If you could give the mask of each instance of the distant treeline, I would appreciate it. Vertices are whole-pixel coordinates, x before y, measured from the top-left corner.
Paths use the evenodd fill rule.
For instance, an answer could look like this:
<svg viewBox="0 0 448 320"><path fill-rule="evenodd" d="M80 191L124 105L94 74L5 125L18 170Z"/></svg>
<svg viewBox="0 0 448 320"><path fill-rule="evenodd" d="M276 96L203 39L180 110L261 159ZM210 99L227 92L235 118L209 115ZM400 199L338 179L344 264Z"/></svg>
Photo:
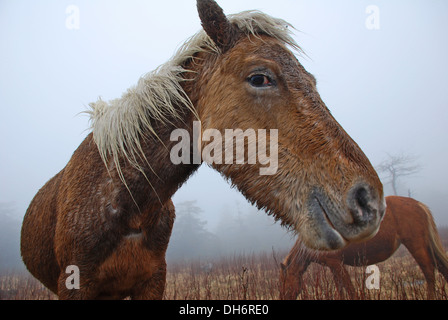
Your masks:
<svg viewBox="0 0 448 320"><path fill-rule="evenodd" d="M20 231L22 222L16 211L13 203L0 203L0 271L6 271L20 267L24 267L20 255Z"/></svg>
<svg viewBox="0 0 448 320"><path fill-rule="evenodd" d="M167 253L168 261L180 259L213 258L244 253L254 253L264 251L288 249L292 247L295 240L292 234L283 228L270 217L254 208L243 211L238 208L228 211L224 208L214 214L221 216L219 222L213 230L207 227L207 222L201 219L203 210L197 206L197 201L184 201L176 205L176 219Z"/></svg>

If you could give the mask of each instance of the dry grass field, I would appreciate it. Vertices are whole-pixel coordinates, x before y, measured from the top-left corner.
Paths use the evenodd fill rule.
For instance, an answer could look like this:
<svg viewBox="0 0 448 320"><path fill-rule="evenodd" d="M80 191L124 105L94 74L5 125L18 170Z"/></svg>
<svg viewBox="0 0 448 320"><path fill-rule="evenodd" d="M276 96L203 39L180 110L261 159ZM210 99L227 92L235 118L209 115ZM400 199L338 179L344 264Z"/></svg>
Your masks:
<svg viewBox="0 0 448 320"><path fill-rule="evenodd" d="M238 256L219 260L212 262L193 262L189 264L179 264L171 266L167 278L167 285L165 295L165 299L181 299L202 300L207 299L264 300L279 299L279 284L278 280L279 270L277 262L283 255L274 258L274 254L260 254L256 255ZM426 284L421 271L406 249L402 248L390 259L377 265L381 273L379 289L367 289L365 284L367 275L365 268L348 267L359 298L367 300L425 300L427 295ZM336 288L331 272L326 268L316 264L312 264L305 274L304 280L305 286L298 299L303 300L333 300L346 299L346 296L340 296ZM448 285L441 274L437 274L436 293L436 300L448 300Z"/></svg>
<svg viewBox="0 0 448 320"><path fill-rule="evenodd" d="M173 262L169 264L165 294L165 299L172 300L275 300L279 298L279 263L287 252L269 252L254 254L240 255L205 261ZM377 265L380 271L380 289L367 289L365 283L367 275L365 268L348 267L359 298L367 300L421 300L426 299L426 283L421 271L413 259L403 246L388 260ZM55 295L50 292L31 276L25 272L12 272L0 274L0 299L40 300L57 299ZM327 268L314 264L308 269L304 279L305 287L298 299L303 300L324 300L345 299L345 296L341 297L336 289L331 273ZM441 300L448 300L448 285L441 275L437 272L436 299ZM441 238L446 249L448 244L448 227L440 230Z"/></svg>

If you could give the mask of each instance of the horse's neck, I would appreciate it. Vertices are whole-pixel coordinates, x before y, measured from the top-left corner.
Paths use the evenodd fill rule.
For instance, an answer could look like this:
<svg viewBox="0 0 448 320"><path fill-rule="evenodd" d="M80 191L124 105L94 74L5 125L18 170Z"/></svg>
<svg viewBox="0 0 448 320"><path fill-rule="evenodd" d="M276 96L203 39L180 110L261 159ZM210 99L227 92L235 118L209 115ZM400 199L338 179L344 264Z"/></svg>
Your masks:
<svg viewBox="0 0 448 320"><path fill-rule="evenodd" d="M178 144L180 141L171 141L171 135L174 129L185 129L190 138L190 154L193 155L193 121L197 120L196 116L187 106L181 105L174 105L173 107L179 110L177 114L182 116L182 120L174 116L163 123L153 123L154 131L157 135L157 139L152 132L143 134L146 138L142 139L141 145L147 161L142 160L141 164L144 169L142 174L133 168L127 174L132 178L133 182L128 187L131 195L135 195L133 201L138 204L153 205L157 208L168 200L199 166L191 161L191 164L173 164L170 157L170 153L174 145ZM191 102L195 106L200 94L196 87L198 86L196 77L205 66L190 61L185 68L195 72L185 72L183 75L186 80L180 83ZM201 53L201 57L207 53Z"/></svg>
<svg viewBox="0 0 448 320"><path fill-rule="evenodd" d="M314 252L306 247L301 240L298 240L293 247L286 259L286 265L291 266L294 268L301 264L307 265L312 261L314 260L315 256Z"/></svg>
<svg viewBox="0 0 448 320"><path fill-rule="evenodd" d="M194 164L189 165L182 164L174 165L170 158L170 153L172 147L179 142L170 140L172 130L180 128L187 130L192 137L193 119L193 115L185 111L185 118L181 120L173 120L170 125L165 124L155 125L155 130L157 134L157 138L150 134L145 135L141 142L142 149L147 159L139 161L142 167L142 172L130 166L125 164L122 169L125 182L122 185L127 188L121 191L132 196L132 202L138 205L139 210L151 211L155 210L168 201L179 188L200 165Z"/></svg>

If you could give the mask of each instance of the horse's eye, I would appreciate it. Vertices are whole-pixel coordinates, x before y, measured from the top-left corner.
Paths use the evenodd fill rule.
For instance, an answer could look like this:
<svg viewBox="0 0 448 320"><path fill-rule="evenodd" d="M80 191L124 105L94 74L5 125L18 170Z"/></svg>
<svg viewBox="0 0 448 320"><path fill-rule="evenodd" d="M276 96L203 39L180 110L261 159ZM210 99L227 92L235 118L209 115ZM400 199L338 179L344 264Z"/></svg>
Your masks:
<svg viewBox="0 0 448 320"><path fill-rule="evenodd" d="M272 82L270 78L268 76L260 74L256 74L258 75L254 75L248 78L248 82L254 87L259 88L272 86Z"/></svg>

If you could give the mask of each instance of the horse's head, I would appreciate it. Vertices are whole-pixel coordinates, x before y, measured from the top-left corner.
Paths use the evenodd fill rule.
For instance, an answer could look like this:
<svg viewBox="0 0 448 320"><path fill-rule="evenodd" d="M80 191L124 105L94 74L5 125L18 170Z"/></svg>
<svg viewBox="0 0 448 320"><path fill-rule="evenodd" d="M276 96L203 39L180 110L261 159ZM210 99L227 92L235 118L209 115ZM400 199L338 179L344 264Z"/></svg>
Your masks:
<svg viewBox="0 0 448 320"><path fill-rule="evenodd" d="M296 300L298 296L302 290L303 282L303 275L307 268L309 264L309 262L302 263L304 264L296 263L293 265L281 263L279 283L280 285L279 290L281 300Z"/></svg>
<svg viewBox="0 0 448 320"><path fill-rule="evenodd" d="M249 12L226 17L216 2L209 0L198 0L198 9L204 30L219 50L197 60L202 66L197 75L198 83L195 102L203 131L214 128L225 136L226 129L254 130L257 148L265 147L276 162L270 165L275 167L267 174L261 174L260 168L267 167L255 155L256 163L250 162L250 138L244 142L246 152L245 165L215 161L212 165L233 183L252 202L298 232L308 246L319 249L338 249L351 242L364 240L376 234L385 209L382 185L372 165L358 146L335 120L317 92L315 78L305 70L287 46L297 46L289 34L287 23L258 12ZM232 144L222 141L223 155ZM265 129L266 137L262 142L258 129Z"/></svg>

